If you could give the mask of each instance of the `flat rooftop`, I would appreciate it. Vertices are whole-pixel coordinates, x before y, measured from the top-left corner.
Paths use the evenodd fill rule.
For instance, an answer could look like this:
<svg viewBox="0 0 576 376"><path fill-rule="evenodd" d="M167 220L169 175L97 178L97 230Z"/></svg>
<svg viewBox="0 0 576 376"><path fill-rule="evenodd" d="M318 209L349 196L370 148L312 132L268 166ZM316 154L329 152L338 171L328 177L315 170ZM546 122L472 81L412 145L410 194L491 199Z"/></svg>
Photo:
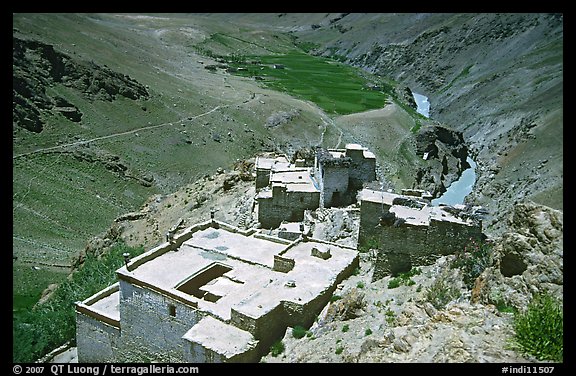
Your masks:
<svg viewBox="0 0 576 376"><path fill-rule="evenodd" d="M394 199L398 197L404 197L401 195L389 192L376 190L367 189L363 189L360 194L360 201L366 201L381 204L383 203L391 206Z"/></svg>
<svg viewBox="0 0 576 376"><path fill-rule="evenodd" d="M393 205L394 198L406 198L414 201L414 196L401 195L388 192L379 191L368 189L363 189L360 194L361 200L379 204L385 204L391 207L389 211L394 213L396 217L404 219L408 224L422 226L428 226L431 220L444 221L456 223L464 225L473 225L472 221L463 219L448 212L442 209L442 206L432 206L423 201L418 201L425 205L421 208L413 208L401 205Z"/></svg>
<svg viewBox="0 0 576 376"><path fill-rule="evenodd" d="M331 287L341 273L358 258L356 250L346 247L313 239L292 242L255 233L248 235L225 228L208 227L197 231L177 249L161 253L153 258L153 249L141 256L150 259L130 271L123 267L118 270L120 278L131 278L186 300L223 321L230 320L232 308L252 317L258 317L277 307L284 301L291 301L303 304L315 298L322 292ZM275 255L294 260L295 264L294 268L286 273L273 270ZM329 250L331 257L325 259L312 255L312 248L325 252Z"/></svg>
<svg viewBox="0 0 576 376"><path fill-rule="evenodd" d="M117 291L97 301L91 305L92 308L99 311L109 317L115 320L120 320L119 304L120 300L120 291Z"/></svg>
<svg viewBox="0 0 576 376"><path fill-rule="evenodd" d="M300 192L319 192L318 186L310 175L312 168L299 168L295 169L276 171L272 171L270 178L271 185L280 184L286 185L287 191Z"/></svg>
<svg viewBox="0 0 576 376"><path fill-rule="evenodd" d="M334 158L342 158L346 157L346 150L344 149L328 149L328 153Z"/></svg>
<svg viewBox="0 0 576 376"><path fill-rule="evenodd" d="M271 170L272 168L277 169L282 169L289 168L290 163L286 156L281 155L279 156L272 157L258 156L255 163L257 169L267 169Z"/></svg>
<svg viewBox="0 0 576 376"><path fill-rule="evenodd" d="M367 159L375 159L375 155L366 148L362 146L359 144L350 143L345 145L346 150L362 150L363 152L363 157Z"/></svg>
<svg viewBox="0 0 576 376"><path fill-rule="evenodd" d="M183 337L189 341L199 343L204 347L222 355L228 359L245 352L255 346L256 341L252 335L245 331L224 323L219 320L215 319L210 316L206 316L196 325L191 328Z"/></svg>

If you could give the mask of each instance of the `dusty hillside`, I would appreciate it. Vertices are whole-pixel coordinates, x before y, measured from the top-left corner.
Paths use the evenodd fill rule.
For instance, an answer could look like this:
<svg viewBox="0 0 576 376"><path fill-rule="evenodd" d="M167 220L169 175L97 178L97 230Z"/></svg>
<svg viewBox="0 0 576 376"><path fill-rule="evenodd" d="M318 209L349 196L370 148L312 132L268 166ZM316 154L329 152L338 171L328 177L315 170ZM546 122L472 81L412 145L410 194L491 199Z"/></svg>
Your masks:
<svg viewBox="0 0 576 376"><path fill-rule="evenodd" d="M348 142L362 143L376 153L381 186L388 188L424 187L438 194L466 168L464 152L472 154L478 165L476 187L466 201L485 206L491 214L484 227L491 236L517 230L508 219L515 204L528 199L561 210L563 202L563 17L551 14L216 14L13 14L13 245L14 317L33 306L47 285L63 280L85 251L99 253L119 237L131 245L155 246L170 228L206 220L214 207L218 218L242 226L255 225L249 158L262 151L293 152L302 147L341 147ZM447 311L456 327L439 326L436 316L422 313L424 284L433 282L418 275L423 287L412 298L417 307L407 305L407 316L418 318L426 329L411 336L451 333L454 344L431 338L430 346L447 346L459 354L472 322L452 317L459 310L477 318L486 314L492 319L476 328L488 339L492 323L509 329L508 319L493 310L459 300ZM365 345L363 353L345 350L348 361L419 359L450 360L439 353L432 354L417 347L404 329L390 329L402 348L400 356L386 337ZM320 237L354 243L354 210L344 213L319 212L315 231ZM492 349L472 342L459 360L514 361L516 354L491 355ZM409 89L428 95L432 104L431 120L415 113ZM292 89L277 84L298 66L303 67ZM375 98L379 106L365 111L337 113L336 107L359 109ZM510 236L505 244L519 252L527 239ZM369 275L369 263L364 263L361 275L353 278L350 287ZM256 58L278 59L286 66L280 70ZM445 272L441 263L425 271L431 278ZM525 303L527 281L517 282L522 291L514 299ZM366 297L375 304L384 282ZM339 92L334 87L343 80L353 89ZM369 323L364 316L355 332L359 335ZM498 276L495 268L490 279L505 283L508 277ZM310 361L310 354L284 358ZM379 321L382 309L368 311ZM433 152L431 160L422 159L423 152ZM546 274L562 261L554 260ZM523 263L541 259L539 253ZM486 291L481 301L489 305ZM354 103L345 103L358 93ZM415 324L406 318L405 327Z"/></svg>
<svg viewBox="0 0 576 376"><path fill-rule="evenodd" d="M313 54L332 57L376 74L393 78L430 98L432 118L462 132L474 150L478 164L479 182L469 201L486 205L494 218L487 224L489 231L502 232L504 220L514 202L526 198L559 209L563 207L563 16L559 14L530 13L512 14L481 13L453 14L432 13L422 14L398 14L314 13L310 14L264 14L235 17L220 15L215 17L288 32L309 48Z"/></svg>

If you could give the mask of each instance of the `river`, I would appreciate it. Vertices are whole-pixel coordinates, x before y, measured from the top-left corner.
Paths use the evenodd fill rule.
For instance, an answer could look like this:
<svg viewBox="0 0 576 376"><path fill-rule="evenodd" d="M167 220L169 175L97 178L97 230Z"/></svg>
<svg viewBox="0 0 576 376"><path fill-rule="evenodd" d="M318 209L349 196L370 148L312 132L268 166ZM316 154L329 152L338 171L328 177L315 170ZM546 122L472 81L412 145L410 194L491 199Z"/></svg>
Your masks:
<svg viewBox="0 0 576 376"><path fill-rule="evenodd" d="M443 195L431 201L433 205L443 204L450 205L462 204L466 196L471 193L476 179L476 172L475 174L476 163L469 156L466 161L472 166L464 171L459 179L451 184ZM430 104L427 96L412 92L413 96L417 105L417 112L428 118L429 118Z"/></svg>
<svg viewBox="0 0 576 376"><path fill-rule="evenodd" d="M466 161L472 166L464 171L459 179L451 184L443 195L431 201L433 205L444 204L451 205L462 204L466 196L471 193L476 179L476 174L475 172L476 164L469 156Z"/></svg>
<svg viewBox="0 0 576 376"><path fill-rule="evenodd" d="M429 118L430 104L428 97L427 97L423 95L416 93L413 92L413 96L417 105L417 112L428 118Z"/></svg>

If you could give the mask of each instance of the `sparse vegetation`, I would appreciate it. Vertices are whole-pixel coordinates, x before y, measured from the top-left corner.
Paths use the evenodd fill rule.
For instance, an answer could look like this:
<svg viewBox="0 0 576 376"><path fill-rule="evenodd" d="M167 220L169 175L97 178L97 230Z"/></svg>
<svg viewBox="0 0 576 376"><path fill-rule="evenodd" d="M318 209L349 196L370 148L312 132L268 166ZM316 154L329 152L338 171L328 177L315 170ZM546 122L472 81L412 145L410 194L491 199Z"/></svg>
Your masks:
<svg viewBox="0 0 576 376"><path fill-rule="evenodd" d="M276 357L285 351L285 346L281 340L278 341L274 343L273 343L270 349L270 354L274 357Z"/></svg>
<svg viewBox="0 0 576 376"><path fill-rule="evenodd" d="M399 287L400 285L400 280L398 278L394 278L389 281L388 286L389 289L393 289Z"/></svg>
<svg viewBox="0 0 576 376"><path fill-rule="evenodd" d="M361 289L365 287L365 285L363 281L359 281L357 284L357 288L360 288Z"/></svg>
<svg viewBox="0 0 576 376"><path fill-rule="evenodd" d="M342 297L338 295L333 295L332 297L331 295L330 302L335 302L341 299L342 299Z"/></svg>
<svg viewBox="0 0 576 376"><path fill-rule="evenodd" d="M369 328L368 327L365 331L365 336L368 336L372 334L372 330Z"/></svg>
<svg viewBox="0 0 576 376"><path fill-rule="evenodd" d="M426 291L426 299L437 309L442 309L451 301L459 297L460 293L458 289L446 282L444 278L439 277Z"/></svg>
<svg viewBox="0 0 576 376"><path fill-rule="evenodd" d="M344 348L343 346L338 346L335 351L335 354L339 355L340 354L343 352Z"/></svg>
<svg viewBox="0 0 576 376"><path fill-rule="evenodd" d="M476 279L491 263L491 255L492 247L490 244L470 239L470 242L462 251L457 253L451 264L451 268L457 268L461 270L463 274L463 280L465 285L468 289L472 289L473 286Z"/></svg>
<svg viewBox="0 0 576 376"><path fill-rule="evenodd" d="M379 249L380 245L380 241L378 237L377 236L374 236L370 237L362 237L358 244L358 251L362 253L368 252L372 249Z"/></svg>
<svg viewBox="0 0 576 376"><path fill-rule="evenodd" d="M411 286L415 284L415 282L410 278L414 276L421 274L421 269L419 268L413 268L409 271L404 273L401 273L396 277L390 280L388 284L388 288L391 289L399 287L401 285Z"/></svg>
<svg viewBox="0 0 576 376"><path fill-rule="evenodd" d="M342 332L344 332L344 333L348 331L349 329L349 324L344 324L342 328Z"/></svg>
<svg viewBox="0 0 576 376"><path fill-rule="evenodd" d="M541 295L537 295L532 299L525 312L516 313L514 317L514 345L524 352L534 356L540 360L547 360L559 362L563 362L563 312L561 303L549 295L545 294Z"/></svg>
<svg viewBox="0 0 576 376"><path fill-rule="evenodd" d="M396 321L396 317L395 313L391 309L387 309L387 310L385 313L386 318L385 319L388 324L392 326L395 322Z"/></svg>
<svg viewBox="0 0 576 376"><path fill-rule="evenodd" d="M292 336L297 339L300 339L307 335L307 329L301 326L297 325L292 330Z"/></svg>
<svg viewBox="0 0 576 376"><path fill-rule="evenodd" d="M13 354L13 361L20 363L29 363L33 362L55 348L69 341L75 341L76 316L75 311L75 302L83 300L115 282L116 278L115 271L124 264L123 253L127 252L133 257L142 253L144 248L131 248L122 243L118 243L110 251L99 258L93 255L88 254L83 265L71 278L64 281L55 291L52 297L45 303L30 311L25 312L15 317L13 328L14 343Z"/></svg>

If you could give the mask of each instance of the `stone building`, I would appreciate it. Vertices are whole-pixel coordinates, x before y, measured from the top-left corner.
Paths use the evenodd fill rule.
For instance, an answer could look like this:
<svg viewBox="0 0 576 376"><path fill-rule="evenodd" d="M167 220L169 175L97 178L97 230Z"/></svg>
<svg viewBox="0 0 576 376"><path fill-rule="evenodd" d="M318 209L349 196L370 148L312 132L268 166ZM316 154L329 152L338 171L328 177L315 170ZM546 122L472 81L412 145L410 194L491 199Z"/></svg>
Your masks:
<svg viewBox="0 0 576 376"><path fill-rule="evenodd" d="M296 222L303 220L305 210L313 210L319 208L320 198L320 191L318 188L318 184L311 173L311 168L298 168L294 166L290 166L290 168L273 170L270 175L270 187L261 191L257 194L258 208L258 220L264 228L277 228L283 221Z"/></svg>
<svg viewBox="0 0 576 376"><path fill-rule="evenodd" d="M165 243L129 261L116 272L119 282L76 304L78 361L83 362L136 362L149 361L172 362L254 362L267 353L272 343L282 338L288 326L308 326L328 302L338 283L350 275L358 265L358 254L354 249L302 236L294 241L266 236L253 229L244 231L215 220L211 220L188 228Z"/></svg>
<svg viewBox="0 0 576 376"><path fill-rule="evenodd" d="M264 228L276 228L284 221L292 222L303 220L304 210L314 210L320 207L346 206L356 202L356 193L362 188L364 183L376 180L376 160L374 154L357 144L347 144L345 149L317 149L313 167L306 167L305 160L296 160L294 164L287 164L287 159L283 156L275 156L259 157L256 162L256 189L262 188L256 198L258 202L258 220Z"/></svg>
<svg viewBox="0 0 576 376"><path fill-rule="evenodd" d="M400 195L392 193L367 189L363 189L360 195L361 199L359 243L379 248L374 266L373 281L380 279L387 275L409 271L412 266L432 264L439 256L453 254L461 250L473 240L480 241L483 237L481 220L475 211L481 208L468 208L462 205L453 206L431 206L428 193L421 191L420 197L416 196L417 191L410 191L410 195Z"/></svg>
<svg viewBox="0 0 576 376"><path fill-rule="evenodd" d="M270 177L271 171L276 170L284 170L290 168L290 163L288 159L285 155L263 155L257 157L255 162L256 176L256 189L260 189L266 187L270 185Z"/></svg>

